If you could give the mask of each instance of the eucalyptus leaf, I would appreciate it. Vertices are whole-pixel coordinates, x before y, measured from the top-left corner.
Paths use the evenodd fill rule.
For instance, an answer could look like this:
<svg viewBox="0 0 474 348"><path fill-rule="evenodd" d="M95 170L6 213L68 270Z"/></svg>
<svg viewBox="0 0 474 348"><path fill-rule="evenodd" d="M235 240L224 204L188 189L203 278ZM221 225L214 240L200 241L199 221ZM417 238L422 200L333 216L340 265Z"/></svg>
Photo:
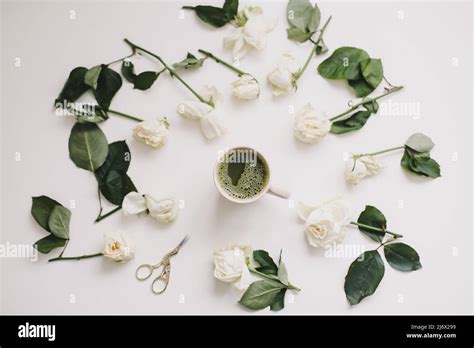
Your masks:
<svg viewBox="0 0 474 348"><path fill-rule="evenodd" d="M384 251L385 257L388 263L394 268L401 271L406 272L414 271L419 269L422 267L418 253L414 249L408 245L403 243L392 243L384 246Z"/></svg>
<svg viewBox="0 0 474 348"><path fill-rule="evenodd" d="M61 206L61 204L53 199L43 195L42 196L32 197L32 202L31 213L37 223L44 229L49 232L51 232L49 226L48 221L49 223L49 218L53 210L57 206Z"/></svg>
<svg viewBox="0 0 474 348"><path fill-rule="evenodd" d="M273 302L270 306L270 310L273 311L278 311L283 309L284 307L284 300L287 289L285 288L283 289L281 289L277 294Z"/></svg>
<svg viewBox="0 0 474 348"><path fill-rule="evenodd" d="M224 9L212 6L198 5L193 8L199 18L204 22L218 28L223 26L228 23L231 19L228 14Z"/></svg>
<svg viewBox="0 0 474 348"><path fill-rule="evenodd" d="M102 68L99 77L97 81L97 87L94 91L94 94L97 101L101 108L107 111L110 105L113 98L122 85L122 80L119 74L113 70L102 64Z"/></svg>
<svg viewBox="0 0 474 348"><path fill-rule="evenodd" d="M99 77L102 70L102 65L98 65L91 68L87 71L84 77L84 83L89 86L95 90L97 87Z"/></svg>
<svg viewBox="0 0 474 348"><path fill-rule="evenodd" d="M255 269L266 274L277 275L278 273L278 267L267 251L261 250L257 250L253 251L253 257L254 261L258 263L260 266Z"/></svg>
<svg viewBox="0 0 474 348"><path fill-rule="evenodd" d="M71 214L70 210L66 208L61 205L56 205L52 211L49 217L48 223L51 233L57 237L65 239L69 239L69 227Z"/></svg>
<svg viewBox="0 0 474 348"><path fill-rule="evenodd" d="M93 172L103 164L107 156L108 150L108 144L105 135L97 125L92 123L76 123L73 127L69 139L69 155L72 161L79 167Z"/></svg>
<svg viewBox="0 0 474 348"><path fill-rule="evenodd" d="M363 77L368 84L374 89L379 85L383 78L383 68L382 64L381 59L371 58L360 62L360 66Z"/></svg>
<svg viewBox="0 0 474 348"><path fill-rule="evenodd" d="M48 253L52 250L59 247L63 247L67 241L67 239L60 238L52 234L49 234L49 235L35 242L33 246L36 247L39 252L43 254L47 254Z"/></svg>
<svg viewBox="0 0 474 348"><path fill-rule="evenodd" d="M84 83L85 74L87 73L88 69L84 67L76 67L70 72L69 76L64 85L59 95L55 100L55 104L64 104L64 101L71 103L74 102L87 91L91 88Z"/></svg>
<svg viewBox="0 0 474 348"><path fill-rule="evenodd" d="M367 225L384 230L386 230L387 226L387 222L385 217L380 210L373 206L367 205L364 210L360 215L357 222L362 224ZM384 232L378 232L364 227L358 226L359 230L364 234L373 240L377 242L381 242L385 234Z"/></svg>
<svg viewBox="0 0 474 348"><path fill-rule="evenodd" d="M405 145L414 150L421 153L425 152L429 152L434 146L435 145L431 138L421 133L415 133L409 137L405 143Z"/></svg>
<svg viewBox="0 0 474 348"><path fill-rule="evenodd" d="M347 274L345 278L344 290L347 298L351 305L357 304L364 298L373 294L377 288L384 275L385 267L382 259L376 249L371 251L367 251L360 255L350 266Z"/></svg>
<svg viewBox="0 0 474 348"><path fill-rule="evenodd" d="M272 305L280 292L280 291L286 287L281 283L269 280L258 280L260 281L253 282L247 289L238 303L250 309L255 310L259 310Z"/></svg>
<svg viewBox="0 0 474 348"><path fill-rule="evenodd" d="M370 117L372 113L369 111L357 111L346 119L338 121L333 122L331 128L330 132L334 134L341 134L357 130L362 128Z"/></svg>
<svg viewBox="0 0 474 348"><path fill-rule="evenodd" d="M136 77L133 83L134 83L134 88L137 89L141 90L145 90L151 87L158 77L159 73L152 71L145 71L147 72L143 72L136 76Z"/></svg>
<svg viewBox="0 0 474 348"><path fill-rule="evenodd" d="M100 191L107 200L113 204L121 206L124 198L128 193L133 192L137 192L137 190L129 176L125 173L120 171L114 170L110 170L102 181L99 182L99 187Z"/></svg>
<svg viewBox="0 0 474 348"><path fill-rule="evenodd" d="M367 52L361 49L352 47L340 47L333 52L332 55L322 62L318 67L318 71L324 78L336 80L355 80L359 78L360 68L360 62L361 62L370 58Z"/></svg>

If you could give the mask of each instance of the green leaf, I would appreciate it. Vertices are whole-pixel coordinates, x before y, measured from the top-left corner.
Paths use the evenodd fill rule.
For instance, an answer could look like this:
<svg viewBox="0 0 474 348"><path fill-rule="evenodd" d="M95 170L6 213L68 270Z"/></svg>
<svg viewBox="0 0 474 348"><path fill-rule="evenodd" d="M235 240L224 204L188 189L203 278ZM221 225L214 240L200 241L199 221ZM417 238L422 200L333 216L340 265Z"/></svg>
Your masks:
<svg viewBox="0 0 474 348"><path fill-rule="evenodd" d="M345 278L344 290L347 298L351 305L357 304L364 298L373 294L377 288L384 275L385 270L382 258L380 256L377 250L370 251L367 251L360 255L350 266L347 274Z"/></svg>
<svg viewBox="0 0 474 348"><path fill-rule="evenodd" d="M367 205L364 210L360 215L357 222L362 224L367 225L384 230L386 230L387 226L386 218L380 210L373 206ZM381 242L385 234L384 232L379 232L375 231L359 226L358 225L359 230L364 234L373 240L377 242Z"/></svg>
<svg viewBox="0 0 474 348"><path fill-rule="evenodd" d="M46 196L42 195L43 196L32 197L32 202L31 213L38 224L44 229L49 232L51 232L49 228L49 223L48 225L49 218L53 210L57 206L61 206L60 203Z"/></svg>
<svg viewBox="0 0 474 348"><path fill-rule="evenodd" d="M112 100L115 95L122 85L122 80L119 74L113 70L102 64L102 68L99 77L97 81L97 87L94 91L95 97L98 103L104 110L108 110Z"/></svg>
<svg viewBox="0 0 474 348"><path fill-rule="evenodd" d="M430 177L432 178L436 178L441 176L440 165L433 159L431 159L429 153L426 152L422 153L417 152L406 146L405 149L404 154L401 160L401 166L410 172L417 175Z"/></svg>
<svg viewBox="0 0 474 348"><path fill-rule="evenodd" d="M394 268L401 271L406 272L414 271L419 269L422 267L418 253L411 247L406 244L402 243L392 243L384 246L384 251L385 257L388 263Z"/></svg>
<svg viewBox="0 0 474 348"><path fill-rule="evenodd" d="M133 192L137 192L137 190L129 176L125 173L120 171L114 170L110 170L107 174L105 178L99 183L99 188L101 192L107 200L113 204L121 206L124 198L128 193Z"/></svg>
<svg viewBox="0 0 474 348"><path fill-rule="evenodd" d="M137 89L141 90L145 90L151 87L158 77L159 73L152 71L145 71L147 72L143 72L136 76L136 77L134 81L134 88Z"/></svg>
<svg viewBox="0 0 474 348"><path fill-rule="evenodd" d="M287 29L287 35L288 39L300 42L302 43L308 41L306 40L310 39L313 34L314 33L308 33L301 31L302 30L296 27L292 27Z"/></svg>
<svg viewBox="0 0 474 348"><path fill-rule="evenodd" d="M298 28L302 32L307 32L314 33L317 29L319 25L321 16L320 11L317 5L313 7L309 0L289 0L287 7L287 18L289 23L294 27Z"/></svg>
<svg viewBox="0 0 474 348"><path fill-rule="evenodd" d="M69 227L71 214L70 210L60 205L54 206L54 208L49 217L48 225L50 230L52 234L59 238L69 239Z"/></svg>
<svg viewBox="0 0 474 348"><path fill-rule="evenodd" d="M99 123L103 122L109 118L106 112L101 109L100 106L91 104L85 104L81 106L80 105L80 109L74 108L68 108L68 111L72 113L76 116L76 122L81 123Z"/></svg>
<svg viewBox="0 0 474 348"><path fill-rule="evenodd" d="M340 47L333 52L332 55L322 62L318 67L318 71L324 78L337 80L341 79L346 80L355 80L359 78L360 68L360 62L370 58L367 52L361 49L350 47Z"/></svg>
<svg viewBox="0 0 474 348"><path fill-rule="evenodd" d="M284 288L283 284L274 281L268 280L262 280L254 282L250 285L243 295L239 302L242 305L248 308L253 310L257 310L262 309L269 306L273 304L280 291Z"/></svg>
<svg viewBox="0 0 474 348"><path fill-rule="evenodd" d="M277 274L278 278L283 284L288 285L289 281L288 280L288 275L286 267L284 263L282 262L280 262Z"/></svg>
<svg viewBox="0 0 474 348"><path fill-rule="evenodd" d="M49 235L35 242L34 247L36 247L39 252L45 254L49 253L50 251L56 248L64 246L67 241L67 239L60 238L52 234Z"/></svg>
<svg viewBox="0 0 474 348"><path fill-rule="evenodd" d="M72 161L79 167L93 172L103 164L107 156L108 150L108 144L105 135L97 125L92 123L76 123L72 129L69 139L69 155Z"/></svg>
<svg viewBox="0 0 474 348"><path fill-rule="evenodd" d="M225 0L225 2L223 6L223 10L227 15L230 20L231 20L236 16L238 12L239 0Z"/></svg>
<svg viewBox="0 0 474 348"><path fill-rule="evenodd" d="M278 267L273 260L270 255L266 251L262 250L257 250L253 251L253 257L254 261L258 263L261 266L255 269L263 273L268 274L277 275L278 273Z"/></svg>
<svg viewBox="0 0 474 348"><path fill-rule="evenodd" d="M226 11L221 8L216 7L212 6L205 6L199 5L194 7L194 10L199 18L204 22L218 28L223 26L229 22L233 18L230 18Z"/></svg>
<svg viewBox="0 0 474 348"><path fill-rule="evenodd" d="M128 82L133 83L134 83L136 76L137 76L134 71L134 65L131 61L127 60L124 60L121 67L121 72L124 77Z"/></svg>
<svg viewBox="0 0 474 348"><path fill-rule="evenodd" d="M363 104L363 107L368 111L374 114L375 114L378 112L379 106L378 102L375 100L370 100Z"/></svg>
<svg viewBox="0 0 474 348"><path fill-rule="evenodd" d="M181 69L186 69L184 70L191 69L195 69L200 68L203 64L205 60L205 58L198 59L193 55L190 53L188 53L185 59L177 63L173 64L173 68L178 70Z"/></svg>
<svg viewBox="0 0 474 348"><path fill-rule="evenodd" d="M98 80L102 69L102 65L98 65L91 68L87 71L84 77L84 83L94 89L94 90L97 89Z"/></svg>
<svg viewBox="0 0 474 348"><path fill-rule="evenodd" d="M333 122L331 128L330 132L334 134L341 134L357 130L362 128L365 124L372 113L368 111L357 111L348 118L343 120Z"/></svg>
<svg viewBox="0 0 474 348"><path fill-rule="evenodd" d="M283 289L281 289L277 294L273 302L270 306L270 310L273 311L278 311L283 309L284 307L284 300L287 289L285 288Z"/></svg>
<svg viewBox="0 0 474 348"><path fill-rule="evenodd" d="M103 181L111 170L119 171L125 173L127 172L130 164L131 158L131 154L128 146L125 141L118 141L112 143L108 145L108 153L106 158L102 166L95 171L96 177L99 182Z"/></svg>
<svg viewBox="0 0 474 348"><path fill-rule="evenodd" d="M348 80L348 82L349 86L353 89L357 97L360 98L364 97L368 95L373 92L374 88L367 83L365 79L361 76L358 79L354 80Z"/></svg>
<svg viewBox="0 0 474 348"><path fill-rule="evenodd" d="M361 62L360 63L361 72L363 77L368 84L374 89L379 85L383 78L383 68L382 64L381 59L370 58Z"/></svg>
<svg viewBox="0 0 474 348"><path fill-rule="evenodd" d="M88 69L84 67L77 67L71 71L68 78L55 102L57 104L61 104L65 101L70 103L75 101L87 91L91 88L84 83L85 74L87 73Z"/></svg>
<svg viewBox="0 0 474 348"><path fill-rule="evenodd" d="M421 153L425 152L429 152L434 146L435 145L433 141L427 136L421 133L415 133L409 137L405 143L405 145L414 150Z"/></svg>

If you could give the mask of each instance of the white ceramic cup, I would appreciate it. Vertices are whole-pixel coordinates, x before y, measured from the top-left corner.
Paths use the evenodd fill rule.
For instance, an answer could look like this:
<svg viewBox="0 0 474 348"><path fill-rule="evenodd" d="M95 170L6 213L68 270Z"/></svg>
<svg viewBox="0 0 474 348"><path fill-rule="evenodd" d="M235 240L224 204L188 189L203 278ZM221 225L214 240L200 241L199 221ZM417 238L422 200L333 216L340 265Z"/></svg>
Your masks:
<svg viewBox="0 0 474 348"><path fill-rule="evenodd" d="M249 203L253 202L257 200L267 193L271 194L284 199L288 199L290 197L290 193L287 190L271 185L271 172L270 168L266 159L262 154L262 153L250 147L242 146L235 146L237 147L230 148L219 157L214 167L214 182L217 189L222 196L231 201L237 203ZM262 161L265 167L267 175L266 183L262 190L256 195L246 199L240 199L232 196L227 193L225 189L222 185L218 177L219 166L229 153L234 150L243 150L241 149L251 151L256 154L258 158Z"/></svg>

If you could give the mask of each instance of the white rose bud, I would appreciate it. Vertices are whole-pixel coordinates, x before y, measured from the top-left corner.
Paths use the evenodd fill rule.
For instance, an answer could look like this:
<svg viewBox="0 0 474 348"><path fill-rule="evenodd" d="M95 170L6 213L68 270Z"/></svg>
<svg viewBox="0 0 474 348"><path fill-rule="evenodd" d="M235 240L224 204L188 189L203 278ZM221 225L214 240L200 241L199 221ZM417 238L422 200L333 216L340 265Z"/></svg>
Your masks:
<svg viewBox="0 0 474 348"><path fill-rule="evenodd" d="M213 258L215 267L214 270L214 276L221 281L231 283L239 290L244 290L250 283L250 273L246 264L246 258L250 256L251 250L248 245L232 245L225 248L219 249L214 252Z"/></svg>
<svg viewBox="0 0 474 348"><path fill-rule="evenodd" d="M244 74L237 80L232 83L233 91L233 95L237 98L243 100L253 100L259 97L260 91L260 87L258 81L253 77L247 74Z"/></svg>
<svg viewBox="0 0 474 348"><path fill-rule="evenodd" d="M160 222L165 223L170 223L175 220L178 212L178 207L176 201L172 198L165 194L161 193L155 196L145 195L146 205L150 216Z"/></svg>
<svg viewBox="0 0 474 348"><path fill-rule="evenodd" d="M379 170L382 166L380 162L376 158L372 156L363 156L361 157L353 157L347 162L345 172L345 177L347 182L353 185L357 185L361 179L367 176L371 176L377 174Z"/></svg>
<svg viewBox="0 0 474 348"><path fill-rule="evenodd" d="M138 124L133 128L133 135L135 139L152 147L157 149L164 145L166 141L168 135L169 129L168 131L169 124L166 118L159 120L145 121Z"/></svg>
<svg viewBox="0 0 474 348"><path fill-rule="evenodd" d="M295 88L295 74L298 72L299 68L295 59L291 54L285 52L278 67L270 73L267 77L267 79L270 84L272 89L272 93L277 96L287 93Z"/></svg>
<svg viewBox="0 0 474 348"><path fill-rule="evenodd" d="M105 257L113 261L118 262L124 262L129 260L134 257L135 251L135 247L125 234L121 232L116 232L114 233L109 233L105 235L105 244L102 253Z"/></svg>
<svg viewBox="0 0 474 348"><path fill-rule="evenodd" d="M308 143L316 143L328 134L331 128L331 121L319 115L314 107L309 103L297 114L295 118L294 129L294 134L296 138L303 142Z"/></svg>
<svg viewBox="0 0 474 348"><path fill-rule="evenodd" d="M125 216L134 215L136 215L146 211L147 210L146 201L142 194L140 194L137 192L129 192L124 198L122 202L122 210Z"/></svg>
<svg viewBox="0 0 474 348"><path fill-rule="evenodd" d="M304 231L309 244L314 247L325 247L334 243L338 243L342 242L345 236L345 227L350 223L351 215L351 210L349 204L345 201L341 199L336 199L317 206L310 206L300 202L298 206L298 213L305 221Z"/></svg>

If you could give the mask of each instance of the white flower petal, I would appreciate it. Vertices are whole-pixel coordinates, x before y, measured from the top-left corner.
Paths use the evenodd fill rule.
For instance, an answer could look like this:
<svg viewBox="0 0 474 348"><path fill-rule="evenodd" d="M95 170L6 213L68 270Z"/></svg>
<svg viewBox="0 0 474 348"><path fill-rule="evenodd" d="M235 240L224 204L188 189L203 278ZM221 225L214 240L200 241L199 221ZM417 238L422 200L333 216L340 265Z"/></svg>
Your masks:
<svg viewBox="0 0 474 348"><path fill-rule="evenodd" d="M118 231L113 233L107 233L105 236L105 242L104 247L102 251L103 256L115 262L124 262L129 260L134 257L135 251L135 246L127 236L122 232Z"/></svg>
<svg viewBox="0 0 474 348"><path fill-rule="evenodd" d="M145 198L140 194L136 192L129 192L124 198L122 204L122 208L124 215L134 215L139 214L146 211L146 205Z"/></svg>
<svg viewBox="0 0 474 348"><path fill-rule="evenodd" d="M318 205L310 205L300 201L300 202L297 203L296 210L299 217L304 221L306 221L311 213L316 209L317 209Z"/></svg>
<svg viewBox="0 0 474 348"><path fill-rule="evenodd" d="M177 203L173 198L166 194L162 193L159 193L153 196L149 195L145 195L146 203L147 208L150 216L160 222L165 223L170 223L174 221L176 217L178 212L178 208Z"/></svg>
<svg viewBox="0 0 474 348"><path fill-rule="evenodd" d="M178 104L178 113L185 118L197 120L209 113L213 109L210 105L198 101L186 101Z"/></svg>
<svg viewBox="0 0 474 348"><path fill-rule="evenodd" d="M224 134L226 130L221 124L215 112L211 112L200 119L201 128L205 136L209 139L213 139L220 136Z"/></svg>

